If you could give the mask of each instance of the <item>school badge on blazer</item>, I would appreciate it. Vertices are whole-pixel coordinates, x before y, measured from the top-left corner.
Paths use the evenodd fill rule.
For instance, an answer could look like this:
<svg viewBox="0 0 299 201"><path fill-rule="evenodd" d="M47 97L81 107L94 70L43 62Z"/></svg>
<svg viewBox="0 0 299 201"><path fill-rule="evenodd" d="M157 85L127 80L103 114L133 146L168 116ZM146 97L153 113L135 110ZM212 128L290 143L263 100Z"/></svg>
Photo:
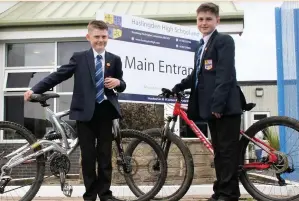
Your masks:
<svg viewBox="0 0 299 201"><path fill-rule="evenodd" d="M204 66L206 70L211 70L213 68L212 64L212 60L205 60L204 62Z"/></svg>

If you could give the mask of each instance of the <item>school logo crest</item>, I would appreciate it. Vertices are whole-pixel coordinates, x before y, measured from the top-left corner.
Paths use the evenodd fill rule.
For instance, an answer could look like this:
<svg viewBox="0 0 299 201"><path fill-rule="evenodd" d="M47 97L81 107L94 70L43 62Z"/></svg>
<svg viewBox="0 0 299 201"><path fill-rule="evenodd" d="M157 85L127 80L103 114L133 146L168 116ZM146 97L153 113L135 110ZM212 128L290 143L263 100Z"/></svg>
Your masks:
<svg viewBox="0 0 299 201"><path fill-rule="evenodd" d="M204 62L204 66L206 70L211 70L213 68L212 61L213 60L205 60Z"/></svg>
<svg viewBox="0 0 299 201"><path fill-rule="evenodd" d="M120 16L109 14L105 14L104 19L105 23L107 23L108 27L108 32L109 38L116 39L121 37L122 35L122 17Z"/></svg>

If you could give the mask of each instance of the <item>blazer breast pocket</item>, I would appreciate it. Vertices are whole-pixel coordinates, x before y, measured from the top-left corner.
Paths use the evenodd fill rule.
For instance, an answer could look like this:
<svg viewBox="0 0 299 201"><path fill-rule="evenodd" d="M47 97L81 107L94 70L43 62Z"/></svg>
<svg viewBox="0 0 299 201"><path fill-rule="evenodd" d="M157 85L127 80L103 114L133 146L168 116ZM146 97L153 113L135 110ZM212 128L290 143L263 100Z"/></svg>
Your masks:
<svg viewBox="0 0 299 201"><path fill-rule="evenodd" d="M203 65L203 70L206 72L211 72L215 71L215 62L211 59L204 59L203 62L202 67Z"/></svg>

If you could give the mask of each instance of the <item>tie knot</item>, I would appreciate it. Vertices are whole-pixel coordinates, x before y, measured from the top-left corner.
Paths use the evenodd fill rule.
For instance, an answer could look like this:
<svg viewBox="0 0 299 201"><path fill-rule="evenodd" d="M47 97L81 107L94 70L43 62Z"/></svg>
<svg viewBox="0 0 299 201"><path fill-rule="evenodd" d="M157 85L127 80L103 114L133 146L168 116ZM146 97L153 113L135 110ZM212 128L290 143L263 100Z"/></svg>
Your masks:
<svg viewBox="0 0 299 201"><path fill-rule="evenodd" d="M97 57L97 60L101 60L102 58L102 56L101 55L97 55L96 59Z"/></svg>
<svg viewBox="0 0 299 201"><path fill-rule="evenodd" d="M199 43L201 45L205 44L204 43L204 42L203 38L202 38Z"/></svg>

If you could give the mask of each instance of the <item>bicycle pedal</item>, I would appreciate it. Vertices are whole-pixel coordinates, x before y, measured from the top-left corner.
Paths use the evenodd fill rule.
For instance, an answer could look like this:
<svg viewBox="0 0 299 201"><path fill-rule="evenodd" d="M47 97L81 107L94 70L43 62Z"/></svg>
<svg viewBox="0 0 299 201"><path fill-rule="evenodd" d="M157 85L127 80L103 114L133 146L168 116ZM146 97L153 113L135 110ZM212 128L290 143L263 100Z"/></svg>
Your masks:
<svg viewBox="0 0 299 201"><path fill-rule="evenodd" d="M72 185L71 185L67 183L65 183L63 189L63 194L67 197L71 197L73 190L73 189Z"/></svg>
<svg viewBox="0 0 299 201"><path fill-rule="evenodd" d="M11 180L12 178L9 176L3 176L0 181L0 194L3 194L4 192L4 190L6 186Z"/></svg>

